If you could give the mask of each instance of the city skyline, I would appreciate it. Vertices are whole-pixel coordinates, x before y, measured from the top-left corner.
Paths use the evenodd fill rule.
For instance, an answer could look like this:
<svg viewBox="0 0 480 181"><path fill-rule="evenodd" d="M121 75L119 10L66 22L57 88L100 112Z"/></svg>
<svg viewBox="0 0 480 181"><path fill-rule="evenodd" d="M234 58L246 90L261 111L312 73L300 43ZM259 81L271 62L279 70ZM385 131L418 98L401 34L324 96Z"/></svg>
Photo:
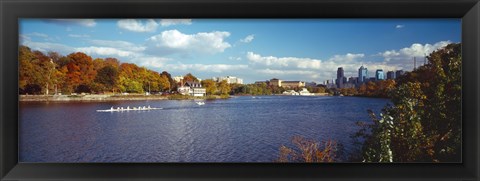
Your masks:
<svg viewBox="0 0 480 181"><path fill-rule="evenodd" d="M345 77L357 76L359 67L363 65L369 69L371 78L373 70L382 69L386 72L400 70L409 71L413 69L413 56L418 58L417 66L421 65L424 56L450 43L460 42L460 19L423 19L417 20L395 19L354 19L282 20L219 20L197 19L144 19L140 20L110 19L95 20L91 19L62 20L56 19L20 19L20 43L33 49L45 52L56 51L63 55L75 52L84 52L95 58L115 57L122 62L134 63L159 72L167 71L174 76L190 73L202 79L221 76L235 76L243 79L244 83L252 83L273 78L319 83L336 78L335 71L338 67L344 67Z"/></svg>

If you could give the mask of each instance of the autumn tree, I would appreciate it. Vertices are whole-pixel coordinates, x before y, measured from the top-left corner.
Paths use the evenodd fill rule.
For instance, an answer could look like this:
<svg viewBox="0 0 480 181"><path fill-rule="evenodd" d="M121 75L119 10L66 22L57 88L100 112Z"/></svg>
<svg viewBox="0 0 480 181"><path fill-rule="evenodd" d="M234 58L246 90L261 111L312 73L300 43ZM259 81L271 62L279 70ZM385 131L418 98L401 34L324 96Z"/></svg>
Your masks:
<svg viewBox="0 0 480 181"><path fill-rule="evenodd" d="M393 105L386 107L378 117L370 112L373 121L369 124L361 124L363 128L355 135L365 140L362 147L362 160L369 162L457 162L461 160L461 44L450 44L445 47L435 51L428 56L429 63L412 72L406 74L399 78L397 83L390 93Z"/></svg>
<svg viewBox="0 0 480 181"><path fill-rule="evenodd" d="M167 72L168 71L163 71L161 74L161 76L167 78L170 85L169 84L169 89L167 90L176 90L177 86L176 82L175 82L171 76L172 75Z"/></svg>
<svg viewBox="0 0 480 181"><path fill-rule="evenodd" d="M57 76L60 75L56 69L56 65L51 58L39 51L31 51L29 47L21 46L19 49L19 62L20 66L19 71L19 85L20 93L38 94L40 93L49 94L49 90L53 87L51 86L57 82ZM28 89L24 88L28 87Z"/></svg>
<svg viewBox="0 0 480 181"><path fill-rule="evenodd" d="M114 92L113 90L118 78L118 69L117 69L111 65L108 65L98 70L95 80L95 82L100 84L103 85L103 89L112 90L112 92Z"/></svg>
<svg viewBox="0 0 480 181"><path fill-rule="evenodd" d="M49 91L59 89L64 93L78 92L79 93L99 92L107 90L113 90L118 89L123 92L133 92L140 93L148 90L155 91L165 91L172 89L172 82L170 74L165 71L161 74L155 71L129 63L121 63L115 58L99 58L93 59L85 53L78 52L63 56L56 52L48 52L46 55L39 51L33 51L29 48L25 46L20 46L18 59L19 63L19 90L20 94L49 94Z"/></svg>
<svg viewBox="0 0 480 181"><path fill-rule="evenodd" d="M315 140L305 138L301 136L295 136L292 138L292 142L295 146L295 148L290 148L286 146L282 145L280 148L278 162L305 162L309 163L328 162L333 162L339 160L339 151L340 147L338 143L334 140L330 140L319 142Z"/></svg>
<svg viewBox="0 0 480 181"><path fill-rule="evenodd" d="M201 82L202 86L206 89L206 94L209 95L214 95L217 91L216 82L211 79L205 79L207 80L202 80Z"/></svg>
<svg viewBox="0 0 480 181"><path fill-rule="evenodd" d="M228 95L228 93L229 93L231 89L229 84L228 84L226 80L223 80L219 82L218 85L218 90L221 96L222 95Z"/></svg>
<svg viewBox="0 0 480 181"><path fill-rule="evenodd" d="M96 76L97 71L96 73L94 66L92 58L84 53L78 52L70 54L67 56L70 60L69 63L66 65L68 70L66 74L67 80L67 90L70 92L77 89L78 86L81 85L89 87L93 82Z"/></svg>
<svg viewBox="0 0 480 181"><path fill-rule="evenodd" d="M198 80L198 78L194 76L190 73L189 73L185 75L183 80L186 82L190 81L195 82L199 81Z"/></svg>

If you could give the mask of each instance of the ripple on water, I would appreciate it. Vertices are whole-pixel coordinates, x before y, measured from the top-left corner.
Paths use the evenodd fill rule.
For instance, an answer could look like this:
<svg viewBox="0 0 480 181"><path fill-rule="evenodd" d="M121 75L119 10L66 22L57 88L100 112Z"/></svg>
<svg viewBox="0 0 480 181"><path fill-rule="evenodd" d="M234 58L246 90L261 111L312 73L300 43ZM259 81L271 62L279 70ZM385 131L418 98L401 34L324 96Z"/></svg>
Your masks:
<svg viewBox="0 0 480 181"><path fill-rule="evenodd" d="M223 100L208 101L204 106L198 106L192 101L125 101L92 103L86 102L50 103L20 103L20 140L19 144L20 162L270 162L276 159L281 145L292 146L291 137L298 135L318 140L334 139L345 145L345 149L352 149L350 135L359 129L353 123L368 120L367 109L380 110L389 100L348 97L307 97L267 96L254 99L248 96ZM122 113L98 113L94 110L112 107L142 106L145 105L165 108L161 110L120 112Z"/></svg>

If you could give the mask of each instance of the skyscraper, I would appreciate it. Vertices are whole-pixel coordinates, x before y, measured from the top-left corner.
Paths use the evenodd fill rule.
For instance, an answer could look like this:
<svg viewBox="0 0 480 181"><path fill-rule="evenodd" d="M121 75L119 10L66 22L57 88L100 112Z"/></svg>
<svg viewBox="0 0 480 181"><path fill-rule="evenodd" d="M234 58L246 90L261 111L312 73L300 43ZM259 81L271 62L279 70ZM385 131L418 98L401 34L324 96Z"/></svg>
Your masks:
<svg viewBox="0 0 480 181"><path fill-rule="evenodd" d="M388 71L387 74L387 79L395 79L395 72L393 71Z"/></svg>
<svg viewBox="0 0 480 181"><path fill-rule="evenodd" d="M359 68L358 73L358 82L361 83L365 82L366 80L367 78L368 80L368 69L366 68L363 65Z"/></svg>
<svg viewBox="0 0 480 181"><path fill-rule="evenodd" d="M377 81L380 80L384 80L385 78L384 73L382 69L377 69L376 71L375 78Z"/></svg>
<svg viewBox="0 0 480 181"><path fill-rule="evenodd" d="M337 70L337 78L336 80L337 88L343 88L344 78L344 72L343 67L339 67Z"/></svg>
<svg viewBox="0 0 480 181"><path fill-rule="evenodd" d="M402 70L397 70L395 73L395 77L397 78L404 74L404 71Z"/></svg>

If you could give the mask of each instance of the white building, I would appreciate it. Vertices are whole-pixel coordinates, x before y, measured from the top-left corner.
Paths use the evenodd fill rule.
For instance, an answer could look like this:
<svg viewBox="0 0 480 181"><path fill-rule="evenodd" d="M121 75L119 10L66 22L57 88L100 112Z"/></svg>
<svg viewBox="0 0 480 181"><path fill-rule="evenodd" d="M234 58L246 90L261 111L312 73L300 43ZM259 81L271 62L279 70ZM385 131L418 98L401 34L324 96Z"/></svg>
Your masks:
<svg viewBox="0 0 480 181"><path fill-rule="evenodd" d="M288 90L286 91L285 91L281 94L286 95L301 95L299 93L293 90Z"/></svg>
<svg viewBox="0 0 480 181"><path fill-rule="evenodd" d="M201 84L197 82L193 82L187 81L185 84L177 88L177 90L180 94L184 95L197 96L205 96L206 94L206 89L202 87L202 85Z"/></svg>
<svg viewBox="0 0 480 181"><path fill-rule="evenodd" d="M302 89L303 90L299 91L299 95L306 96L311 96L315 94L309 92L306 88L302 88Z"/></svg>
<svg viewBox="0 0 480 181"><path fill-rule="evenodd" d="M182 81L184 78L183 76L176 76L172 78L174 81L178 83Z"/></svg>
<svg viewBox="0 0 480 181"><path fill-rule="evenodd" d="M228 82L226 83L233 84L243 84L243 79L232 76L227 76L225 77L212 77L213 80L217 82L221 82L221 81L225 80Z"/></svg>

